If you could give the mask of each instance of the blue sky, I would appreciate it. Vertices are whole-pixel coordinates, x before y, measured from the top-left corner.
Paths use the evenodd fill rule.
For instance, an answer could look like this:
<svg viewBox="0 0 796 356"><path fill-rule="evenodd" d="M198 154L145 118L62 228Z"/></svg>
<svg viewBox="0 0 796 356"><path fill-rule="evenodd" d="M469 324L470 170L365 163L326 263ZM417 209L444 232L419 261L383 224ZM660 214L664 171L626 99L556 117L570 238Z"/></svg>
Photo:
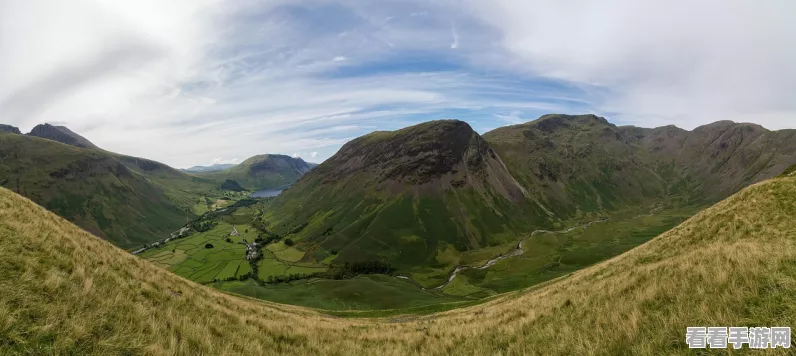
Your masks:
<svg viewBox="0 0 796 356"><path fill-rule="evenodd" d="M179 167L238 162L257 153L284 153L319 162L333 155L345 141L375 130L392 130L428 120L456 118L482 133L501 126L526 122L548 113L595 113L618 125L656 126L674 124L688 129L717 120L752 121L773 129L796 127L796 65L796 29L786 14L796 13L794 1L768 1L762 4L739 0L692 2L682 0L638 2L629 0L583 1L367 0L223 1L209 0L73 1L37 0L0 2L0 123L14 124L26 131L41 122L64 124L108 150L151 158Z"/></svg>

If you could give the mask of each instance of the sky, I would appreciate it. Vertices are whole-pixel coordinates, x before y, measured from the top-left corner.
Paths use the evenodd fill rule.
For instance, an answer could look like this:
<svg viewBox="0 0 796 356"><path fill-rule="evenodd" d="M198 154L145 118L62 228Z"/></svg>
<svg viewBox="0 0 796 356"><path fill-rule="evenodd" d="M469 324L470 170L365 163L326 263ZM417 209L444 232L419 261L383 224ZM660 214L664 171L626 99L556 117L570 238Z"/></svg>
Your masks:
<svg viewBox="0 0 796 356"><path fill-rule="evenodd" d="M321 163L349 140L375 130L393 130L428 120L455 119L466 121L480 134L505 125L527 122L547 113L595 113L618 125L654 127L672 124L687 129L719 120L758 123L770 129L796 128L796 23L791 18L796 11L796 1L700 0L553 0L549 1L475 0L267 0L135 0L0 0L0 123L18 126L24 133L40 122L66 126L107 150L153 159L181 168L218 163L236 163L256 154L282 153Z"/></svg>

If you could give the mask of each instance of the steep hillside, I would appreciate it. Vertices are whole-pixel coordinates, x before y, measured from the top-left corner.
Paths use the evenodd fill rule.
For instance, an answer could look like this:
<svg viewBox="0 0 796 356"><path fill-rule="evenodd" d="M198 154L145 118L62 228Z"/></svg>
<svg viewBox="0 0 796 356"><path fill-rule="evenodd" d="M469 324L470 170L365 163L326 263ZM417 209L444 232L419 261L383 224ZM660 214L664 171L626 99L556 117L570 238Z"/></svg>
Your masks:
<svg viewBox="0 0 796 356"><path fill-rule="evenodd" d="M21 134L20 130L16 127L10 125L0 124L0 132L4 132L17 134Z"/></svg>
<svg viewBox="0 0 796 356"><path fill-rule="evenodd" d="M525 124L502 127L486 133L484 137L505 162L509 170L523 186L559 217L565 218L584 212L618 209L662 200L666 193L666 181L651 168L637 145L623 135L621 129L609 123L603 118L592 115L569 116L565 115L546 115L536 120Z"/></svg>
<svg viewBox="0 0 796 356"><path fill-rule="evenodd" d="M796 318L796 213L796 179L784 178L755 185L701 213L676 228L623 255L540 287L500 296L487 303L425 316L373 319L329 317L317 311L240 298L187 281L92 236L8 190L0 188L0 298L0 354L227 354L231 355L292 354L466 355L483 354L573 355L631 354L635 355L694 354L685 344L685 327L697 325L754 326L791 326ZM782 347L769 354L788 354Z"/></svg>
<svg viewBox="0 0 796 356"><path fill-rule="evenodd" d="M531 226L548 224L547 216L543 209L528 199L487 143L464 122L451 120L429 122L392 132L376 132L353 140L346 144L332 157L312 170L273 202L263 218L268 229L295 241L312 256L315 251L319 257L337 252L336 262L386 260L405 272L410 271L415 274L437 273L434 278L441 280L460 259L459 253L514 241L519 231L526 231Z"/></svg>
<svg viewBox="0 0 796 356"><path fill-rule="evenodd" d="M796 130L770 131L758 125L728 121L721 121L699 127L690 132L670 126L656 129L643 129L632 127L621 128L630 138L635 140L654 158L654 162L658 167L670 169L674 176L694 184L676 187L679 191L684 191L692 196L710 200L720 199L741 189L750 184L776 176L788 167L796 163Z"/></svg>
<svg viewBox="0 0 796 356"><path fill-rule="evenodd" d="M294 183L316 165L304 161L300 158L294 158L286 155L266 154L251 157L239 164L227 169L216 172L196 172L197 176L213 179L220 182L233 181L242 188L253 191L257 190L283 187Z"/></svg>
<svg viewBox="0 0 796 356"><path fill-rule="evenodd" d="M670 200L683 204L708 204L724 198L750 184L776 176L789 166L796 163L796 130L769 131L757 125L721 121L689 131L670 126L648 129L629 126L618 127L599 117L592 115L546 115L532 122L499 128L485 134L484 138L492 145L505 162L509 170L528 191L539 196L540 200L559 216L565 218L581 211L606 210Z"/></svg>
<svg viewBox="0 0 796 356"><path fill-rule="evenodd" d="M85 138L73 132L64 126L54 126L46 123L35 126L28 135L47 139L82 148L98 148L98 147Z"/></svg>
<svg viewBox="0 0 796 356"><path fill-rule="evenodd" d="M0 184L31 199L93 233L108 239L121 247L129 247L153 241L177 229L196 216L190 210L190 205L195 204L198 196L191 193L191 189L200 189L201 185L193 186L187 184L198 178L188 176L156 162L113 154L97 149L83 149L44 139L28 136L0 133ZM176 172L188 180L176 178L171 174Z"/></svg>
<svg viewBox="0 0 796 356"><path fill-rule="evenodd" d="M217 195L218 190L216 182L210 179L194 176L173 168L165 164L155 161L143 158L123 155L106 151L102 151L113 157L130 169L144 176L154 185L165 193L174 204L182 210L191 212L193 206L197 203L197 199L204 200L204 196Z"/></svg>

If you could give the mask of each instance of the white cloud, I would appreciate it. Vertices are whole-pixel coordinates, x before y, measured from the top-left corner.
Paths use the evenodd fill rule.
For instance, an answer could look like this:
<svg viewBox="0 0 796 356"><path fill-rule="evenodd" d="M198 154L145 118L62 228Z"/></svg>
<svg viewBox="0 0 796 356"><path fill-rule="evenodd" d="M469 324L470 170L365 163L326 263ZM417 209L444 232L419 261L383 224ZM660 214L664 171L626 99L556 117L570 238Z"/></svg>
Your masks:
<svg viewBox="0 0 796 356"><path fill-rule="evenodd" d="M494 116L503 121L509 124L520 124L531 120L529 120L521 117L522 112L514 110L507 114L498 113L494 115Z"/></svg>
<svg viewBox="0 0 796 356"><path fill-rule="evenodd" d="M459 37L456 31L455 26L451 25L451 32L453 39L453 41L450 47L452 49L457 49L459 46Z"/></svg>
<svg viewBox="0 0 796 356"><path fill-rule="evenodd" d="M292 156L293 158L297 158L301 156L299 153L293 153Z"/></svg>
<svg viewBox="0 0 796 356"><path fill-rule="evenodd" d="M650 126L674 123L686 128L721 119L754 121L772 128L794 126L796 103L790 97L796 90L796 32L788 18L796 3L784 1L753 2L709 0L697 3L680 0L652 2L610 0L597 4L586 1L551 2L498 0L488 3L472 0L461 3L414 0L391 2L315 0L223 2L219 0L129 1L76 0L67 2L52 0L0 1L0 121L28 130L39 122L60 121L105 149L159 160L177 167L266 153L317 152L317 161L330 157L347 140L377 129L393 129L420 121L454 116L471 121L478 118L477 130L533 119L546 112L596 112L616 121Z"/></svg>
<svg viewBox="0 0 796 356"><path fill-rule="evenodd" d="M796 13L796 2L784 0L760 1L728 0L689 1L685 0L663 1L612 0L604 1L562 1L556 2L499 0L487 3L472 0L470 10L473 15L489 23L501 32L503 46L509 53L515 68L529 73L607 89L605 99L598 104L603 111L613 113L625 120L645 125L677 124L687 127L721 119L751 120L777 127L793 126L796 121L796 101L792 100L796 89L796 30L791 14Z"/></svg>
<svg viewBox="0 0 796 356"><path fill-rule="evenodd" d="M318 153L319 152L312 152L310 155L311 158L313 158L317 157Z"/></svg>
<svg viewBox="0 0 796 356"><path fill-rule="evenodd" d="M216 158L214 159L213 159L211 164L235 164L239 163L239 158L233 158L229 159L221 158Z"/></svg>

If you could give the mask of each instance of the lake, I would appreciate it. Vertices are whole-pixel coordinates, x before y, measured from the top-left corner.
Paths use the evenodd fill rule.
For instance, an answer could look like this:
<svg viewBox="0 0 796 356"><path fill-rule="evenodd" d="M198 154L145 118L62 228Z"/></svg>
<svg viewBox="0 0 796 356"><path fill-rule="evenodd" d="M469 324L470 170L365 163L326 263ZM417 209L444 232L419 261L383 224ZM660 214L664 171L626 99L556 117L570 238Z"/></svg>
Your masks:
<svg viewBox="0 0 796 356"><path fill-rule="evenodd" d="M250 197L257 198L270 197L274 197L279 195L285 188L279 188L275 189L268 189L257 191L251 194Z"/></svg>

